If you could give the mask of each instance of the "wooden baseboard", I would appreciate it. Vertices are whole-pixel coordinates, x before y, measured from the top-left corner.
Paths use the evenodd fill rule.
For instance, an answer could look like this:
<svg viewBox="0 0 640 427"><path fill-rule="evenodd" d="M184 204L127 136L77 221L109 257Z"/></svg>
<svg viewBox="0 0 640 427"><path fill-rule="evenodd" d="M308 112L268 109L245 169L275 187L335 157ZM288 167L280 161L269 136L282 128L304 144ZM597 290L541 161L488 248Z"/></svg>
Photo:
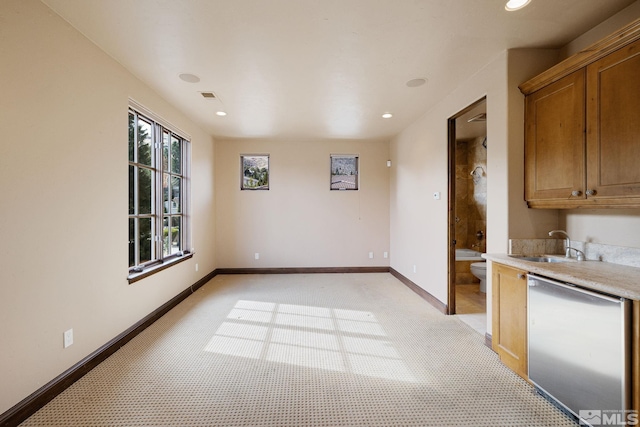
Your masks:
<svg viewBox="0 0 640 427"><path fill-rule="evenodd" d="M443 303L435 297L412 281L400 273L396 270L390 267L389 272L395 277L437 309L444 314L448 314L447 305Z"/></svg>
<svg viewBox="0 0 640 427"><path fill-rule="evenodd" d="M231 275L238 274L306 274L329 273L388 273L391 269L388 267L294 267L290 268L221 268L216 270L217 274L227 274Z"/></svg>
<svg viewBox="0 0 640 427"><path fill-rule="evenodd" d="M214 270L180 293L129 328L108 342L67 370L24 399L6 412L0 415L0 426L17 426L58 395L98 365L140 333L219 273Z"/></svg>

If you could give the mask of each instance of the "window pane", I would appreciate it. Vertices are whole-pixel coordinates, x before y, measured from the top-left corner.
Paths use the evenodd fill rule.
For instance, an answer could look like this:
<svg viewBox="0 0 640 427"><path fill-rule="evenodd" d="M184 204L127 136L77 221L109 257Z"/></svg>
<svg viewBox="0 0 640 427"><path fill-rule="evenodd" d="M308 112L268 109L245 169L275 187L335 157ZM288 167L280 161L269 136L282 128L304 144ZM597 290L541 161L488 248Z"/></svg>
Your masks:
<svg viewBox="0 0 640 427"><path fill-rule="evenodd" d="M152 164L152 144L151 135L152 129L151 124L139 117L138 120L138 163L151 166Z"/></svg>
<svg viewBox="0 0 640 427"><path fill-rule="evenodd" d="M181 173L181 140L172 135L171 140L171 172L179 174Z"/></svg>
<svg viewBox="0 0 640 427"><path fill-rule="evenodd" d="M357 189L358 158L354 156L336 157L331 156L331 190L353 190Z"/></svg>
<svg viewBox="0 0 640 427"><path fill-rule="evenodd" d="M136 167L129 164L129 215L135 214L135 171Z"/></svg>
<svg viewBox="0 0 640 427"><path fill-rule="evenodd" d="M171 193L169 184L171 179L169 174L165 173L162 180L163 194L163 213L170 213L172 212L170 200L171 200Z"/></svg>
<svg viewBox="0 0 640 427"><path fill-rule="evenodd" d="M129 153L129 161L133 162L134 160L135 142L135 121L133 113L129 113L129 145L128 149Z"/></svg>
<svg viewBox="0 0 640 427"><path fill-rule="evenodd" d="M135 219L130 217L129 222L129 267L136 265L135 258Z"/></svg>
<svg viewBox="0 0 640 427"><path fill-rule="evenodd" d="M163 220L163 244L162 246L163 256L166 256L170 254L171 246L170 242L171 240L171 232L169 228L170 221L170 217L164 217Z"/></svg>
<svg viewBox="0 0 640 427"><path fill-rule="evenodd" d="M181 225L182 221L182 217L178 216L171 217L172 228L171 229L171 253L174 254L181 250L181 235L182 227Z"/></svg>
<svg viewBox="0 0 640 427"><path fill-rule="evenodd" d="M171 179L171 203L172 209L171 213L181 213L181 191L182 179L178 177L173 176Z"/></svg>
<svg viewBox="0 0 640 427"><path fill-rule="evenodd" d="M139 168L138 179L138 198L138 214L148 214L152 213L152 192L153 188L152 181L152 171L148 169L144 168Z"/></svg>
<svg viewBox="0 0 640 427"><path fill-rule="evenodd" d="M170 136L168 132L167 131L163 131L163 135L162 162L162 167L164 171L168 171L169 165L170 147L169 142Z"/></svg>
<svg viewBox="0 0 640 427"><path fill-rule="evenodd" d="M182 218L179 216L175 216L171 217L163 217L163 256L167 256L179 252L181 249L181 228ZM170 223L172 227L168 227Z"/></svg>
<svg viewBox="0 0 640 427"><path fill-rule="evenodd" d="M153 245L152 222L152 218L139 218L139 233L140 255L140 263L144 263L153 259Z"/></svg>

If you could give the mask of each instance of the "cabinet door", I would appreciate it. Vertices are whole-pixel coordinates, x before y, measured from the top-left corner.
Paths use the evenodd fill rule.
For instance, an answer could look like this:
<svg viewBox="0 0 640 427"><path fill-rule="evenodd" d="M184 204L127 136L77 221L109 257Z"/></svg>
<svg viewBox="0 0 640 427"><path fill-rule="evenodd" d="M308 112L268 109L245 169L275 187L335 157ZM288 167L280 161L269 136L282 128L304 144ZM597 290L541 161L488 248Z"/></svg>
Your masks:
<svg viewBox="0 0 640 427"><path fill-rule="evenodd" d="M587 66L587 132L587 190L597 198L640 196L640 41L636 41Z"/></svg>
<svg viewBox="0 0 640 427"><path fill-rule="evenodd" d="M492 348L499 355L502 362L521 376L527 380L527 289L526 272L499 264L493 264L492 287Z"/></svg>
<svg viewBox="0 0 640 427"><path fill-rule="evenodd" d="M526 100L525 135L525 197L526 201L557 199L563 200L576 199L584 199L585 173L585 87L584 68L567 76L527 96Z"/></svg>

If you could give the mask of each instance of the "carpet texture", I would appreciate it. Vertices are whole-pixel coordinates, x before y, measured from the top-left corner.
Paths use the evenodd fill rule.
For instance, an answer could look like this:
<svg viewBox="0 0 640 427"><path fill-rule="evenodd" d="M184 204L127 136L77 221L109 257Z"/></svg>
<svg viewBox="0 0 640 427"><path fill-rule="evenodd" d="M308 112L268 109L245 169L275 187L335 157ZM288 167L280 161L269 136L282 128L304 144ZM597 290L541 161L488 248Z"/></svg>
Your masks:
<svg viewBox="0 0 640 427"><path fill-rule="evenodd" d="M500 363L495 353L484 345L484 337L455 317L441 314L388 273L371 274L219 275L20 425L25 426L467 426L575 426L574 422L533 391L532 387Z"/></svg>

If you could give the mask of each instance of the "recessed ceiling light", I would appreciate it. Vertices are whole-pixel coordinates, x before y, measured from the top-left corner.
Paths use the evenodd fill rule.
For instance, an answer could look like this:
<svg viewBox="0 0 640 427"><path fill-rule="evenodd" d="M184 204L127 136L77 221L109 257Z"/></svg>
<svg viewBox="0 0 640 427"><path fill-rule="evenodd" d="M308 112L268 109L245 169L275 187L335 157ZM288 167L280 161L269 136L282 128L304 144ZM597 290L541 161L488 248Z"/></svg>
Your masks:
<svg viewBox="0 0 640 427"><path fill-rule="evenodd" d="M227 115L227 113L223 111L217 111L216 114L217 116L221 116L222 117Z"/></svg>
<svg viewBox="0 0 640 427"><path fill-rule="evenodd" d="M382 117L386 119L389 118L393 117L392 113L385 113L381 115L383 116Z"/></svg>
<svg viewBox="0 0 640 427"><path fill-rule="evenodd" d="M505 9L508 11L514 11L523 8L529 4L531 0L510 0L505 4Z"/></svg>
<svg viewBox="0 0 640 427"><path fill-rule="evenodd" d="M186 73L184 73L179 75L179 78L184 81L190 83L196 83L200 82L200 78L197 76L192 74Z"/></svg>
<svg viewBox="0 0 640 427"><path fill-rule="evenodd" d="M411 87L418 87L424 85L427 81L426 79L422 78L415 78L417 79L412 79L406 82L406 86Z"/></svg>

